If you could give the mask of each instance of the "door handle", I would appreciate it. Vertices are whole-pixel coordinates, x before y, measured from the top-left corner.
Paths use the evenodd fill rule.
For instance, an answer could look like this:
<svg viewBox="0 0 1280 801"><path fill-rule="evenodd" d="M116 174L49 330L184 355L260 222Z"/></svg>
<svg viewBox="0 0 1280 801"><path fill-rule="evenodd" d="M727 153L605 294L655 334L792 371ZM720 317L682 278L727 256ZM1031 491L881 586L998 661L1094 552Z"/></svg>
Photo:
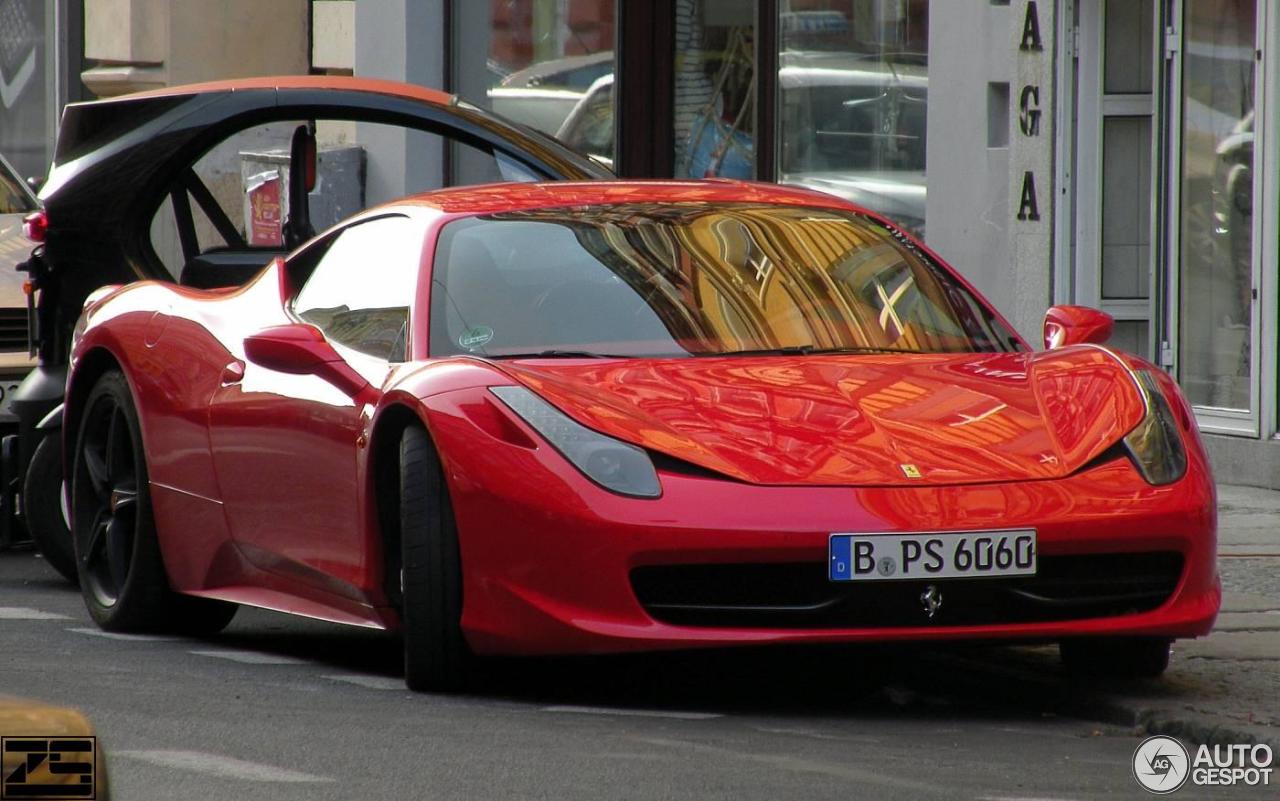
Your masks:
<svg viewBox="0 0 1280 801"><path fill-rule="evenodd" d="M225 366L221 376L221 382L222 386L226 386L240 382L244 378L245 372L245 363L239 360L234 360Z"/></svg>

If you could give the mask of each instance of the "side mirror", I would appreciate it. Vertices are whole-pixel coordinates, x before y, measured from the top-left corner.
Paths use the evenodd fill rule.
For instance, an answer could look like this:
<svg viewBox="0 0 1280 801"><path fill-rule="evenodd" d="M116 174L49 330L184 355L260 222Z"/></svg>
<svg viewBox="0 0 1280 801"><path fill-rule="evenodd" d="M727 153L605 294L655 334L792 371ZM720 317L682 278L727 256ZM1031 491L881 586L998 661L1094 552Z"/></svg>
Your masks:
<svg viewBox="0 0 1280 801"><path fill-rule="evenodd" d="M1108 314L1090 307L1070 305L1062 305L1049 308L1046 313L1043 325L1043 339L1046 350L1083 343L1104 344L1111 338L1114 328L1114 319Z"/></svg>
<svg viewBox="0 0 1280 801"><path fill-rule="evenodd" d="M367 381L342 359L317 328L307 324L289 324L268 328L244 340L246 358L257 365L287 374L314 375L328 382L352 398L369 386Z"/></svg>

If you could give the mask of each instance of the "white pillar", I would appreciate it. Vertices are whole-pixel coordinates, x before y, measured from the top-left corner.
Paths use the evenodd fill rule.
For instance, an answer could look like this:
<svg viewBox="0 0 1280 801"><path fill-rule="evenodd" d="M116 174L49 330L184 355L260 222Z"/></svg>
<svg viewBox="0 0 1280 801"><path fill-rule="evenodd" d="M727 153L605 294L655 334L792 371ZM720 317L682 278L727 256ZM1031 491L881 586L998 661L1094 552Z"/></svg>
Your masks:
<svg viewBox="0 0 1280 801"><path fill-rule="evenodd" d="M445 0L367 0L356 3L354 71L356 76L391 79L443 90L445 66L444 57L448 32L443 29ZM438 137L381 125L360 124L357 128L358 142L366 148L367 157L366 200L371 205L411 193L443 186L443 145Z"/></svg>

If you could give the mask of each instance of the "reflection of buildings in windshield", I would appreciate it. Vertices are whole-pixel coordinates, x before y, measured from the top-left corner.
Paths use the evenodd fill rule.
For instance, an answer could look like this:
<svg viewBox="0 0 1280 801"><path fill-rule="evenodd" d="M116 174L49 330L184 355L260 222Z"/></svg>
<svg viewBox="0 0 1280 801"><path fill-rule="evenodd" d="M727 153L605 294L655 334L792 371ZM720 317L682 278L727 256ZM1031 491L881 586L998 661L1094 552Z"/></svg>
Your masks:
<svg viewBox="0 0 1280 801"><path fill-rule="evenodd" d="M728 209L638 205L593 210L587 215L551 209L498 214L490 219L553 222L571 229L581 246L629 287L628 295L639 295L682 350L698 354L785 348L902 350L940 352L1006 349L1009 338L975 300L921 256L894 240L886 230L834 212L741 205ZM625 341L627 315L619 312L609 330L594 331L595 343ZM601 284L596 297L581 296L577 304L627 305L609 301ZM576 341L556 347L592 343Z"/></svg>

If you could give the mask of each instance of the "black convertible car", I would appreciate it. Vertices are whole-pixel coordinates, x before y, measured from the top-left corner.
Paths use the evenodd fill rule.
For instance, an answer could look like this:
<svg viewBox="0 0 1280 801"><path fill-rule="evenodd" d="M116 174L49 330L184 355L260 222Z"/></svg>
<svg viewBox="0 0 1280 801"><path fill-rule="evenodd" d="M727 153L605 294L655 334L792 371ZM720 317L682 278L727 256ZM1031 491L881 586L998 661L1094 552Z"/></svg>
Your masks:
<svg viewBox="0 0 1280 801"><path fill-rule="evenodd" d="M285 76L181 86L67 106L62 119L52 168L39 196L43 207L26 226L37 246L23 265L34 290L32 345L38 361L7 404L17 419L17 433L4 438L2 469L10 487L5 494L6 521L19 509L50 564L70 579L76 574L61 504L61 408L71 333L87 296L101 286L151 277L203 288L239 285L275 256L286 253L324 227L385 198L375 188L393 168L424 179L402 191L429 189L432 183L593 179L611 176L605 168L546 135L491 114L445 93L391 81L329 76ZM405 141L410 157L394 168L364 157L389 141ZM440 150L429 147L431 135L445 141ZM414 160L415 146L429 158Z"/></svg>

